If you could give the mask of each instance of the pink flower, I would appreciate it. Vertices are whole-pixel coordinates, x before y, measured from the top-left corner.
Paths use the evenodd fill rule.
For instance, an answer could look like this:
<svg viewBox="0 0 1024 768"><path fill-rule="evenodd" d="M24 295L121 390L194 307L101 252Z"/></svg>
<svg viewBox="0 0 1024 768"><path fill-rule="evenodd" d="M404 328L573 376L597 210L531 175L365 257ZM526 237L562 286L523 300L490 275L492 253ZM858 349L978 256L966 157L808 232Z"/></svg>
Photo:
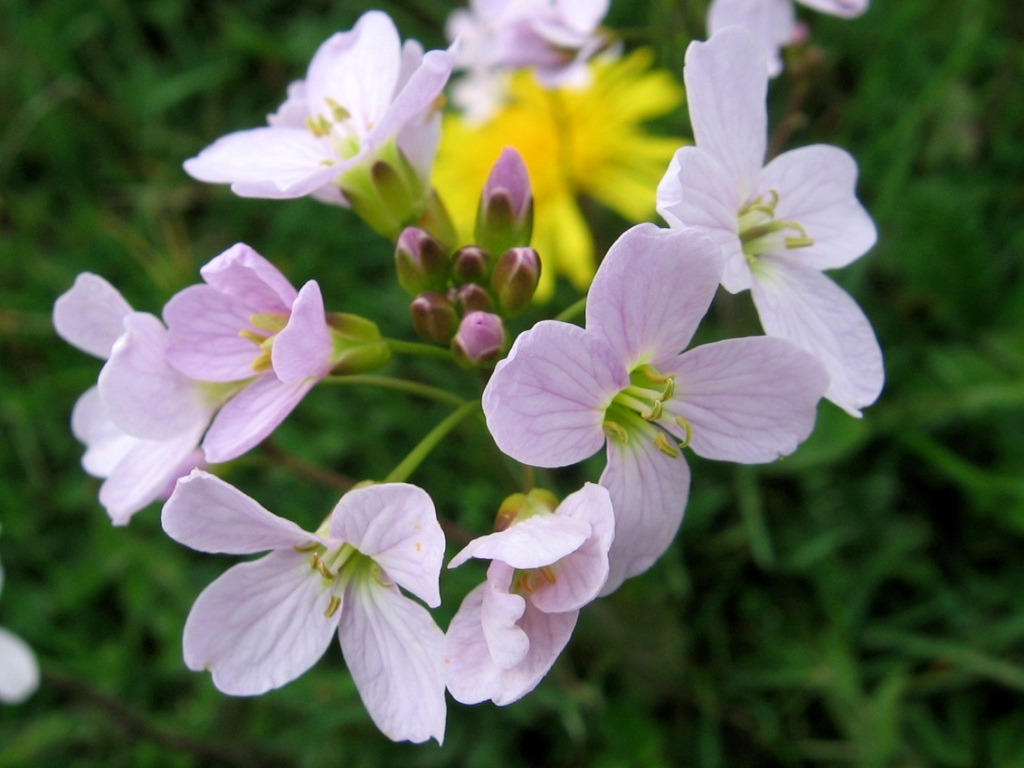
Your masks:
<svg viewBox="0 0 1024 768"><path fill-rule="evenodd" d="M241 455L269 435L323 376L327 375L338 360L317 282L309 281L297 292L277 268L247 245L236 244L200 269L205 283L187 288L173 296L162 311L169 330L167 358L171 366L186 376L211 382L233 383L238 392L220 409L202 443L208 461L223 462Z"/></svg>
<svg viewBox="0 0 1024 768"><path fill-rule="evenodd" d="M546 503L536 491L523 498L523 509L506 529L474 540L452 559L448 567L456 567L472 557L492 560L485 582L468 594L452 621L445 638L445 672L448 689L456 700L470 705L490 698L497 706L512 703L534 689L553 664L568 641L581 608L596 597L608 577L608 551L613 538L614 520L609 494L603 487L589 483L557 505L554 499Z"/></svg>
<svg viewBox="0 0 1024 768"><path fill-rule="evenodd" d="M647 223L626 231L610 249L589 290L585 329L562 322L542 321L517 339L508 357L499 363L482 397L487 424L500 450L519 461L539 467L558 467L580 462L607 444L608 463L600 481L610 492L616 520L615 539L609 555L610 575L603 593L614 591L625 579L645 570L666 550L681 522L689 489L689 472L678 442L709 458L746 463L768 462L794 450L813 428L817 402L827 385L827 374L812 356L784 340L761 337L736 339L709 344L682 353L714 296L721 269L721 257L715 244L694 230L663 230Z"/></svg>
<svg viewBox="0 0 1024 768"><path fill-rule="evenodd" d="M95 356L108 361L101 372L98 386L90 388L78 399L72 414L72 432L87 447L81 463L88 473L104 479L98 498L116 526L126 524L137 511L159 498L166 498L173 481L204 462L197 446L220 400L217 392L175 371L165 362L166 331L158 319L145 313L135 313L111 284L91 273L79 274L73 287L55 301L53 323L59 335L71 344Z"/></svg>
<svg viewBox="0 0 1024 768"><path fill-rule="evenodd" d="M869 321L851 297L822 274L822 270L845 266L865 253L876 241L875 225L854 194L858 166L848 153L833 146L813 145L786 152L764 166L767 136L765 57L754 38L742 28L728 28L706 43L691 43L686 55L685 82L696 145L679 149L657 189L658 210L673 227L697 227L719 244L726 260L721 284L732 293L749 289L766 334L793 342L818 357L832 378L826 397L853 415L877 399L884 380L881 351Z"/></svg>
<svg viewBox="0 0 1024 768"><path fill-rule="evenodd" d="M256 695L284 685L305 672L322 656L336 632L349 670L371 718L386 736L397 741L444 740L445 710L442 652L443 635L426 609L400 592L399 585L434 608L440 604L438 583L445 543L430 497L418 487L400 483L367 486L346 493L316 533L305 532L295 524L273 514L229 484L197 470L181 481L163 509L163 528L174 539L198 551L244 555L269 551L263 558L232 567L199 595L186 622L183 641L185 662L192 671L210 670L217 688L230 695Z"/></svg>
<svg viewBox="0 0 1024 768"><path fill-rule="evenodd" d="M792 0L713 0L708 10L707 24L709 38L728 26L740 26L749 31L761 44L768 53L768 74L773 77L782 71L782 62L779 49L794 42L799 33ZM826 13L847 18L858 16L867 9L868 0L796 0L808 7Z"/></svg>
<svg viewBox="0 0 1024 768"><path fill-rule="evenodd" d="M311 195L325 201L345 205L345 199L335 182L346 171L368 165L392 144L411 165L423 185L427 185L439 135L439 113L435 103L450 75L453 55L445 50L425 53L415 40L402 44L392 19L380 11L365 12L351 31L335 34L320 46L309 65L306 79L290 85L287 99L276 113L267 117L270 126L236 132L223 137L184 164L186 172L203 182L230 183L234 192L245 197L292 198Z"/></svg>

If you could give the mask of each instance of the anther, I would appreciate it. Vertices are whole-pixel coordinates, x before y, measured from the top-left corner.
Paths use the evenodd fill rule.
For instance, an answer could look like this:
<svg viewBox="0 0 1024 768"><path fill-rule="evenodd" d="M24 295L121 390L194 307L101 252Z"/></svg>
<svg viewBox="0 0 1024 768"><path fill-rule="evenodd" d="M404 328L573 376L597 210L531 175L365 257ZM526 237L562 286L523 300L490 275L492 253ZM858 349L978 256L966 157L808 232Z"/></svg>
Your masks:
<svg viewBox="0 0 1024 768"><path fill-rule="evenodd" d="M326 618L332 618L337 612L341 605L341 598L336 595L331 595L328 606L323 615Z"/></svg>
<svg viewBox="0 0 1024 768"><path fill-rule="evenodd" d="M692 439L692 427L682 416L676 416L675 421L684 431L684 440L679 443L680 448L684 448L688 447Z"/></svg>
<svg viewBox="0 0 1024 768"><path fill-rule="evenodd" d="M680 451L669 444L663 432L659 431L653 441L656 448L661 452L671 458L678 458L680 455Z"/></svg>
<svg viewBox="0 0 1024 768"><path fill-rule="evenodd" d="M322 546L318 542L314 541L310 541L306 543L301 545L294 545L293 547L294 551L301 553L312 552Z"/></svg>
<svg viewBox="0 0 1024 768"><path fill-rule="evenodd" d="M607 434L618 441L623 444L627 444L629 441L628 435L625 429L618 423L610 420L603 421L602 427Z"/></svg>

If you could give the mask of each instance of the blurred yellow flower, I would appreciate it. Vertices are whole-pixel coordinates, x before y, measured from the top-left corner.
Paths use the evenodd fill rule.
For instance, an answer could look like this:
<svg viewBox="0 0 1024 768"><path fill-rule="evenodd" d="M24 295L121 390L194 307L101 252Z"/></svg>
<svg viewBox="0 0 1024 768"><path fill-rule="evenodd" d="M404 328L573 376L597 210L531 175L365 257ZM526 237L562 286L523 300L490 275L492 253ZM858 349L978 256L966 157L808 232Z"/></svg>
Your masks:
<svg viewBox="0 0 1024 768"><path fill-rule="evenodd" d="M479 196L490 168L505 146L514 146L522 155L530 174L535 200L535 219L532 244L540 255L544 266L537 298L542 301L552 294L556 272L566 276L578 290L586 290L595 271L593 239L577 203L579 193L594 198L633 222L648 220L654 215L656 187L681 139L646 135L642 123L670 112L682 104L683 88L666 70L649 70L654 56L649 49L640 49L622 58L596 60L591 64L592 76L587 87L548 89L538 83L528 70L510 76L506 103L483 124L472 124L455 114L445 115L441 143L433 173L433 183L457 226L461 244L471 242Z"/></svg>

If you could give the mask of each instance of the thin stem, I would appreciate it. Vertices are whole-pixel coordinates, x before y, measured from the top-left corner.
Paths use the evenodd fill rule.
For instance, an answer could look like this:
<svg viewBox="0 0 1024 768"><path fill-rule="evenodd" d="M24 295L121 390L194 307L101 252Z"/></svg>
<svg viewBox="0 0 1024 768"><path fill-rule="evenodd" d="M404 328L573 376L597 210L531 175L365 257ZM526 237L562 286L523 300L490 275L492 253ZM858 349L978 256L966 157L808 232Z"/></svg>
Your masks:
<svg viewBox="0 0 1024 768"><path fill-rule="evenodd" d="M586 306L587 297L583 296L578 300L560 313L554 318L556 321L569 322L584 313Z"/></svg>
<svg viewBox="0 0 1024 768"><path fill-rule="evenodd" d="M436 426L413 449L388 475L383 482L401 482L405 481L433 449L453 428L479 408L481 404L479 400L472 400L464 403Z"/></svg>
<svg viewBox="0 0 1024 768"><path fill-rule="evenodd" d="M357 374L355 375L329 376L322 379L320 383L354 385L364 385L407 392L411 394L457 406L463 405L466 401L446 390L417 382L385 376L366 374Z"/></svg>
<svg viewBox="0 0 1024 768"><path fill-rule="evenodd" d="M454 360L450 350L430 344L419 342L414 342L392 339L384 339L393 353L402 354L415 355L440 359L450 362Z"/></svg>

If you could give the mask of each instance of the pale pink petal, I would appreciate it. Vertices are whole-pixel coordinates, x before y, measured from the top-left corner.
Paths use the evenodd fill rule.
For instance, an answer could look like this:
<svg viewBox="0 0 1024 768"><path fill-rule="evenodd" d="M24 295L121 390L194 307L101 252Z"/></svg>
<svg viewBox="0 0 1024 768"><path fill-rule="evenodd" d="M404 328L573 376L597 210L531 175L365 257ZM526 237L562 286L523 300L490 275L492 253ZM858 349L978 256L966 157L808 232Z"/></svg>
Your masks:
<svg viewBox="0 0 1024 768"><path fill-rule="evenodd" d="M275 549L284 549L324 540L307 533L294 523L271 513L245 494L226 482L201 470L195 470L179 480L170 498L163 507L161 520L164 530L170 537L194 550L213 553L250 554Z"/></svg>
<svg viewBox="0 0 1024 768"><path fill-rule="evenodd" d="M34 654L31 649L22 639L0 626L0 702L7 704L17 704L27 699L38 687L40 679L40 671Z"/></svg>
<svg viewBox="0 0 1024 768"><path fill-rule="evenodd" d="M218 689L227 694L239 696L258 695L292 681L311 667L324 654L339 623L339 615L325 616L331 596L319 573L311 568L306 555L288 549L275 551L255 561L234 566L206 588L196 600L185 624L183 644L185 664L194 671L209 670Z"/></svg>
<svg viewBox="0 0 1024 768"><path fill-rule="evenodd" d="M170 366L166 358L167 331L156 317L145 313L133 313L124 319L125 331L115 344L110 358L101 371L98 382L100 396L110 418L121 430L133 436L156 440L164 440L188 433L209 422L214 404L196 381L186 377Z"/></svg>
<svg viewBox="0 0 1024 768"><path fill-rule="evenodd" d="M241 300L207 285L193 285L174 295L164 307L163 317L168 327L167 360L176 370L191 378L208 381L227 382L248 379L256 375L252 365L263 351L255 342L239 334L244 331L264 336L268 333L252 325L249 320L254 311Z"/></svg>
<svg viewBox="0 0 1024 768"><path fill-rule="evenodd" d="M389 578L433 607L440 605L439 579L446 541L437 519L435 508L428 494L419 487L404 483L385 483L351 490L341 498L330 516L330 535L348 543L378 564Z"/></svg>
<svg viewBox="0 0 1024 768"><path fill-rule="evenodd" d="M718 246L695 229L662 229L652 224L640 224L626 231L611 247L596 274L587 297L586 330L603 338L630 371L641 363L651 363L656 366L673 358L686 347L714 297L721 273L722 259Z"/></svg>
<svg viewBox="0 0 1024 768"><path fill-rule="evenodd" d="M195 465L190 463L202 432L202 425L191 432L187 432L166 441L158 441L130 438L133 442L101 486L98 499L106 510L114 525L126 525L135 513L160 498L167 486L179 477L188 473Z"/></svg>
<svg viewBox="0 0 1024 768"><path fill-rule="evenodd" d="M356 132L362 137L381 119L393 98L401 67L401 45L398 32L389 16L381 11L368 11L361 16L351 31L335 34L321 45L310 62L306 80L306 91L310 115L321 114L333 123L334 117L329 100L347 110Z"/></svg>
<svg viewBox="0 0 1024 768"><path fill-rule="evenodd" d="M439 744L443 742L446 717L445 689L442 664L444 636L426 609L400 593L397 587L384 587L371 578L355 578L346 591L339 630L339 637L344 658L365 706L377 727L391 740L421 743L433 737Z"/></svg>
<svg viewBox="0 0 1024 768"><path fill-rule="evenodd" d="M101 277L90 273L80 273L73 286L56 300L53 311L54 328L59 336L77 348L102 359L108 358L114 343L123 332L123 319L133 311L117 290Z"/></svg>
<svg viewBox="0 0 1024 768"><path fill-rule="evenodd" d="M528 569L550 565L578 549L591 534L590 524L584 521L550 514L535 516L514 524L505 530L480 537L472 541L450 560L449 567L456 567L470 558L500 560L515 568Z"/></svg>
<svg viewBox="0 0 1024 768"><path fill-rule="evenodd" d="M481 609L486 585L481 585L468 594L446 632L444 654L446 683L454 699L466 705L490 699L497 705L510 704L533 690L548 671L568 642L578 617L577 611L553 614L543 613L528 603L519 627L529 636L530 646L528 653L518 665L506 670L494 663L483 635L481 620Z"/></svg>
<svg viewBox="0 0 1024 768"><path fill-rule="evenodd" d="M86 472L96 477L108 477L120 461L131 449L139 439L125 434L110 419L99 395L98 388L94 386L90 388L78 398L72 411L71 422L72 434L87 447L82 459L82 465Z"/></svg>
<svg viewBox="0 0 1024 768"><path fill-rule="evenodd" d="M821 270L845 266L865 253L876 242L877 234L873 221L856 197L857 163L847 152L836 147L824 145L812 145L787 152L777 157L764 168L761 179L762 188L776 190L780 197L774 218L781 221L794 221L800 224L814 241L814 245L798 249L794 254L805 266Z"/></svg>
<svg viewBox="0 0 1024 768"><path fill-rule="evenodd" d="M517 624L525 612L527 601L520 594L511 594L509 590L515 572L514 568L504 562L496 561L488 568L486 586L480 611L480 621L491 661L501 669L509 669L522 662L529 650L530 641L527 635Z"/></svg>
<svg viewBox="0 0 1024 768"><path fill-rule="evenodd" d="M593 31L607 14L609 6L609 0L555 0L554 4L560 18L569 26L580 33L588 33Z"/></svg>
<svg viewBox="0 0 1024 768"><path fill-rule="evenodd" d="M808 7L822 12L842 17L849 18L858 16L865 12L869 4L869 0L799 0L797 1Z"/></svg>
<svg viewBox="0 0 1024 768"><path fill-rule="evenodd" d="M519 461L535 466L558 467L575 463L595 453L606 439L602 427L605 412L615 395L629 384L626 366L604 340L574 325L553 321L543 321L518 337L508 357L499 363L484 392L483 407L489 429L500 450Z"/></svg>
<svg viewBox="0 0 1024 768"><path fill-rule="evenodd" d="M756 39L741 27L729 27L714 35L708 42L692 42L687 48L684 73L691 122L698 147L710 154L727 169L734 186L744 198L752 192L764 160L767 138L766 100L768 79L766 74L765 53Z"/></svg>
<svg viewBox="0 0 1024 768"><path fill-rule="evenodd" d="M288 85L286 99L276 112L267 116L267 121L270 126L275 126L299 128L306 128L306 119L310 114L306 97L306 86L304 81L294 81Z"/></svg>
<svg viewBox="0 0 1024 768"><path fill-rule="evenodd" d="M276 126L234 132L218 139L195 157L185 161L184 170L196 180L212 183L230 183L233 191L240 196L283 199L300 197L310 193L335 178L344 168L340 165L324 165L336 161L337 157L325 140L314 136L308 129Z"/></svg>
<svg viewBox="0 0 1024 768"><path fill-rule="evenodd" d="M552 566L553 582L541 581L539 586L531 595L531 603L545 613L556 613L577 610L597 597L609 574L608 553L614 537L615 521L610 495L604 487L587 482L583 488L567 497L556 511L556 516L587 524L590 529L590 536L579 548Z"/></svg>
<svg viewBox="0 0 1024 768"><path fill-rule="evenodd" d="M291 308L291 314L286 325L275 337L271 352L271 358L274 372L281 381L291 383L310 377L322 377L329 372L333 345L327 324L322 295L318 284L311 280L304 285Z"/></svg>
<svg viewBox="0 0 1024 768"><path fill-rule="evenodd" d="M664 404L667 415L664 421L681 440L686 438L685 430L670 422L679 416L690 425L692 437L689 447L696 453L707 458L742 463L760 463L772 461L795 450L813 429L818 402L829 384L828 374L814 356L784 340L770 337L758 337L726 340L698 347L683 354L671 368L662 371L675 376L675 396Z"/></svg>
<svg viewBox="0 0 1024 768"><path fill-rule="evenodd" d="M247 305L252 313L288 313L297 296L297 291L280 271L272 263L246 244L237 243L213 259L201 268L200 272L205 282L220 291L238 299Z"/></svg>
<svg viewBox="0 0 1024 768"><path fill-rule="evenodd" d="M764 254L756 260L753 270L752 296L766 334L789 340L816 356L830 374L831 382L824 396L854 416L860 417L860 409L874 403L881 391L884 381L882 354L871 324L853 298L823 274L800 263L799 253L788 255Z"/></svg>
<svg viewBox="0 0 1024 768"><path fill-rule="evenodd" d="M616 519L615 537L609 552L609 577L600 594L606 595L616 590L625 579L647 570L670 545L681 523L689 492L690 472L683 456L672 458L661 452L652 441L638 435L624 445L615 440L608 441L608 462L599 483L609 490Z"/></svg>
<svg viewBox="0 0 1024 768"><path fill-rule="evenodd" d="M724 260L722 285L732 293L748 289L750 284L749 270L738 231L738 213L745 201L723 166L709 154L696 147L684 147L676 152L657 190L657 210L673 228L696 227L719 246Z"/></svg>
<svg viewBox="0 0 1024 768"><path fill-rule="evenodd" d="M796 20L791 0L713 0L708 12L708 33L710 37L727 26L739 26L744 28L756 37L768 54L768 74L773 77L782 71L782 60L779 53L780 48L789 44L794 38Z"/></svg>
<svg viewBox="0 0 1024 768"><path fill-rule="evenodd" d="M220 409L209 428L202 445L207 460L211 463L221 463L236 458L254 447L273 432L316 383L315 379L308 379L292 384L283 383L271 373L266 373L242 389Z"/></svg>

